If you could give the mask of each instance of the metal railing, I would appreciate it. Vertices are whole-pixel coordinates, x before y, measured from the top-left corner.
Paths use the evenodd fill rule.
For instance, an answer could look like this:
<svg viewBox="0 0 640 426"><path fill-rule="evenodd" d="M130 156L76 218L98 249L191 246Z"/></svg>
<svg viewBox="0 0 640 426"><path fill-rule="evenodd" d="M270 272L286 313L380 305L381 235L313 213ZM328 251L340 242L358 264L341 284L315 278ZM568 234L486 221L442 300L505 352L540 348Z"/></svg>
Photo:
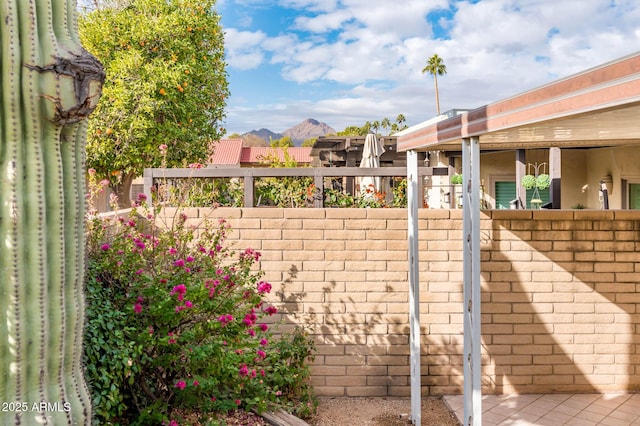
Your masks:
<svg viewBox="0 0 640 426"><path fill-rule="evenodd" d="M349 167L310 167L288 168L202 168L198 169L186 168L149 168L144 170L144 192L147 197L147 201L151 206L152 200L152 190L157 180L196 179L205 178L239 178L244 180L244 192L243 203L244 207L255 206L255 178L313 177L314 185L319 194L323 194L325 183L325 178L345 177L352 180L356 177L407 177L407 167L389 167L371 168ZM418 177L433 176L446 176L450 174L452 167L418 167ZM324 197L315 197L313 207L320 208L324 207Z"/></svg>

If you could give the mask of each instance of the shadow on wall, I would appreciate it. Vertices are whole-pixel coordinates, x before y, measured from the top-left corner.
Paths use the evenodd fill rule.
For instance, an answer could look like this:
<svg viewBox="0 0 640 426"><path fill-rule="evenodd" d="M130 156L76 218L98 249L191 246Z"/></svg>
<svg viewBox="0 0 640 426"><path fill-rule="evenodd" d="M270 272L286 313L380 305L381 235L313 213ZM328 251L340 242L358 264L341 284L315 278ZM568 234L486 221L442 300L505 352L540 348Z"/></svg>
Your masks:
<svg viewBox="0 0 640 426"><path fill-rule="evenodd" d="M405 288L397 291L392 284L381 282L368 282L358 291L345 292L347 283L330 280L319 288L301 292L289 292L288 288L297 287L297 267L292 264L277 295L283 307L283 319L289 324L303 324L309 326L317 344L318 351L312 370L313 384L319 396L387 396L406 397L410 395L410 387L408 305L408 295ZM424 396L459 393L462 388L462 370L456 367L462 364L461 347L456 336L438 334L429 337L429 326L424 324L421 328L422 342L422 383ZM376 297L382 300L373 301Z"/></svg>
<svg viewBox="0 0 640 426"><path fill-rule="evenodd" d="M638 391L640 383L636 350L640 342L637 331L640 302L636 289L637 274L640 256L635 250L636 241L640 241L640 224L632 222L618 222L611 220L587 220L559 221L529 220L493 220L492 239L483 242L482 275L487 286L483 288L483 336L486 350L495 367L495 383L490 384L498 393L511 392L525 393L546 392L588 392L614 390ZM626 383L619 383L621 374L627 378Z"/></svg>

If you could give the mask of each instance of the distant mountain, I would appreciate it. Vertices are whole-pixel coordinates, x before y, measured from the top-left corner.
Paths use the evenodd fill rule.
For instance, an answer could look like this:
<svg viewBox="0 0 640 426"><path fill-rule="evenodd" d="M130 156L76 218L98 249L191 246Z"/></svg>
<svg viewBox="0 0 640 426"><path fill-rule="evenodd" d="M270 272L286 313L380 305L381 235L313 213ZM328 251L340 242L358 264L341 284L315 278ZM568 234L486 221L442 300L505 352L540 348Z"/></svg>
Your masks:
<svg viewBox="0 0 640 426"><path fill-rule="evenodd" d="M260 130L252 130L242 135L243 136L252 135L264 140L268 143L273 140L281 139L284 135L280 133L275 133L265 128L261 128Z"/></svg>
<svg viewBox="0 0 640 426"><path fill-rule="evenodd" d="M254 140L260 138L268 143L272 140L280 139L284 136L289 136L292 140L295 146L300 146L304 141L308 139L333 133L337 133L334 129L325 123L309 118L294 126L280 133L275 133L268 129L263 128L259 130L253 130L242 135L241 136L246 139L250 138Z"/></svg>
<svg viewBox="0 0 640 426"><path fill-rule="evenodd" d="M297 125L282 132L283 135L290 137L296 146L301 145L306 140L315 137L321 136L332 133L336 133L335 129L334 129L325 123L309 118Z"/></svg>

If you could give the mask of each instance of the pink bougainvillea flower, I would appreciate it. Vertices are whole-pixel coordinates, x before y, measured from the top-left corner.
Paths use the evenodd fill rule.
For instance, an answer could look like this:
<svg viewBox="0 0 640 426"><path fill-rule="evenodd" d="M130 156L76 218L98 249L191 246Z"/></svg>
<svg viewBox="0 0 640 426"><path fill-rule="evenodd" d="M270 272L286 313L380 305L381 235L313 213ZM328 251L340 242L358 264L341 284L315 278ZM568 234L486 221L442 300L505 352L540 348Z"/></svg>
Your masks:
<svg viewBox="0 0 640 426"><path fill-rule="evenodd" d="M260 344L260 345L264 346L268 345L268 340L266 339L261 339Z"/></svg>
<svg viewBox="0 0 640 426"><path fill-rule="evenodd" d="M192 262L196 259L195 258L191 256L187 256L185 260L187 261L185 262Z"/></svg>
<svg viewBox="0 0 640 426"><path fill-rule="evenodd" d="M178 252L176 248L172 247L169 250L169 254L177 254Z"/></svg>
<svg viewBox="0 0 640 426"><path fill-rule="evenodd" d="M178 259L172 264L177 267L183 267L185 264L184 260L182 259Z"/></svg>
<svg viewBox="0 0 640 426"><path fill-rule="evenodd" d="M235 402L237 406L240 406L241 405L241 401L240 399L236 399Z"/></svg>
<svg viewBox="0 0 640 426"><path fill-rule="evenodd" d="M168 147L166 144L163 144L159 145L159 150L163 153L165 153L167 151Z"/></svg>
<svg viewBox="0 0 640 426"><path fill-rule="evenodd" d="M264 359L266 357L266 353L264 351L260 350L259 351L258 349L257 354L260 359Z"/></svg>
<svg viewBox="0 0 640 426"><path fill-rule="evenodd" d="M106 251L108 251L110 249L110 245L105 243L101 246L101 250Z"/></svg>
<svg viewBox="0 0 640 426"><path fill-rule="evenodd" d="M239 369L239 374L241 377L245 377L246 376L249 374L249 370L246 364L243 364Z"/></svg>
<svg viewBox="0 0 640 426"><path fill-rule="evenodd" d="M185 285L183 284L179 284L181 285L174 286L169 295L173 295L177 294L178 296L178 300L181 301L183 300L187 290Z"/></svg>
<svg viewBox="0 0 640 426"><path fill-rule="evenodd" d="M263 323L264 324L260 324L259 326L262 331L265 332L267 331L269 327L268 325Z"/></svg>
<svg viewBox="0 0 640 426"><path fill-rule="evenodd" d="M266 314L273 315L276 313L277 313L277 308L273 307L274 306L270 306L265 309Z"/></svg>
<svg viewBox="0 0 640 426"><path fill-rule="evenodd" d="M137 197L139 201L145 201L147 198L146 194L142 193L139 193Z"/></svg>
<svg viewBox="0 0 640 426"><path fill-rule="evenodd" d="M271 284L267 282L261 281L260 283L259 281L257 288L259 293L261 294L270 293L272 286Z"/></svg>
<svg viewBox="0 0 640 426"><path fill-rule="evenodd" d="M142 307L141 303L136 303L134 306L134 312L137 313L141 313L143 309L143 305Z"/></svg>
<svg viewBox="0 0 640 426"><path fill-rule="evenodd" d="M186 302L185 300L184 307L187 308L191 308L193 307L193 303L191 301L187 300Z"/></svg>
<svg viewBox="0 0 640 426"><path fill-rule="evenodd" d="M137 275L141 275L144 271L143 269L139 269L134 273Z"/></svg>
<svg viewBox="0 0 640 426"><path fill-rule="evenodd" d="M222 324L220 325L224 326L234 320L233 316L229 314L225 314L227 315L222 315L217 318L217 320Z"/></svg>
<svg viewBox="0 0 640 426"><path fill-rule="evenodd" d="M254 337L255 337L256 333L254 329L248 329L247 333L251 336Z"/></svg>
<svg viewBox="0 0 640 426"><path fill-rule="evenodd" d="M176 387L182 390L186 388L187 385L186 384L184 381L179 381L175 384L175 388Z"/></svg>
<svg viewBox="0 0 640 426"><path fill-rule="evenodd" d="M248 326L252 326L254 325L256 320L257 320L257 316L253 313L248 313L243 320L243 323Z"/></svg>

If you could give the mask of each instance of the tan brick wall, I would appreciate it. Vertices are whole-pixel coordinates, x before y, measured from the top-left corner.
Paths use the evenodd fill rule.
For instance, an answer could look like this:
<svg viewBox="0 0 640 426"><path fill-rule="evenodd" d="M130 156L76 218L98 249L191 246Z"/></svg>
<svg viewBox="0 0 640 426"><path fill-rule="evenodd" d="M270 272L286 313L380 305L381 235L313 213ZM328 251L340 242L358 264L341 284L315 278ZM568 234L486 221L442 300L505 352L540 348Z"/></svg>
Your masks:
<svg viewBox="0 0 640 426"><path fill-rule="evenodd" d="M485 211L481 220L483 381L484 393L640 391L640 211L510 211ZM207 216L228 218L233 227L231 238L239 248L253 247L263 253L261 267L275 288L271 295L288 322L309 325L318 348L311 375L318 396L409 396L407 230L405 209L241 209L221 208L213 211L194 209L186 211L193 223ZM420 210L419 217L423 395L453 394L462 392L462 223L460 210Z"/></svg>

